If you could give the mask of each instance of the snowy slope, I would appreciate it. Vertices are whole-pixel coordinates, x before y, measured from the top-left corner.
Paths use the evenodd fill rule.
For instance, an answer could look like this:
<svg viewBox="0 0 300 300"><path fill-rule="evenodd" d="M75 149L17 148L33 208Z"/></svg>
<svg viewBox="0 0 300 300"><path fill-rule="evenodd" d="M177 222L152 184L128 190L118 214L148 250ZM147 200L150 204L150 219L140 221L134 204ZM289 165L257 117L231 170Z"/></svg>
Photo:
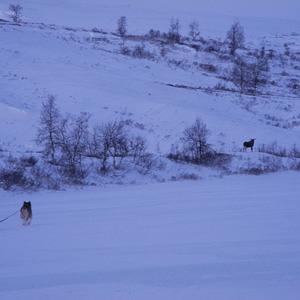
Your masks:
<svg viewBox="0 0 300 300"><path fill-rule="evenodd" d="M98 34L84 28L69 28L51 25L29 24L20 27L9 23L1 23L1 39L6 41L1 50L1 72L2 92L0 100L2 110L1 114L5 116L1 129L2 143L23 145L35 147L34 139L36 132L41 104L49 94L56 96L59 107L65 112L74 113L85 111L92 113L92 121L96 124L113 119L130 119L138 124L145 124L144 134L149 140L153 152L158 143L163 153L168 152L171 144L177 140L186 126L191 124L197 116L202 117L212 133L211 143L215 145L226 143L226 151L231 151L233 142L241 146L243 141L253 137L261 144L276 140L289 146L294 144L299 136L299 126L294 126L289 130L284 129L294 122L299 123L299 97L291 95L284 89L270 90L272 96L264 97L241 97L237 94L227 93L208 93L202 90L197 90L174 88L169 85L179 85L212 89L219 81L218 74L212 74L190 68L175 67L162 60L156 61L130 58L119 54L121 41L118 37L110 34ZM186 47L169 50L170 60L174 54L177 60L187 60L188 67L194 62L220 64L213 56L207 53L198 53ZM294 36L295 52L299 47L299 36ZM107 39L96 44L91 41L92 37ZM291 36L281 38L281 47ZM159 51L158 46L154 46L154 51ZM20 121L19 114L24 115ZM275 120L273 123L267 120Z"/></svg>

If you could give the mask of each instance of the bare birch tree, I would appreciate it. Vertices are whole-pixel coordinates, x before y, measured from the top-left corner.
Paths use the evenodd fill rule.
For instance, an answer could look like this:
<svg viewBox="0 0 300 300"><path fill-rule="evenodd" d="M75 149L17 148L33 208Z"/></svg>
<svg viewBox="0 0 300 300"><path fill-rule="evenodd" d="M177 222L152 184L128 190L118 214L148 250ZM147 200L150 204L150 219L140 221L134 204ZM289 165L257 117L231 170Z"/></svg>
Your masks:
<svg viewBox="0 0 300 300"><path fill-rule="evenodd" d="M46 159L50 159L50 164L55 164L57 161L57 156L56 156L59 139L59 129L61 118L60 113L57 107L56 102L55 96L49 94L47 101L42 104L42 108L40 116L39 128L38 128L36 140L37 144L44 146L43 154Z"/></svg>

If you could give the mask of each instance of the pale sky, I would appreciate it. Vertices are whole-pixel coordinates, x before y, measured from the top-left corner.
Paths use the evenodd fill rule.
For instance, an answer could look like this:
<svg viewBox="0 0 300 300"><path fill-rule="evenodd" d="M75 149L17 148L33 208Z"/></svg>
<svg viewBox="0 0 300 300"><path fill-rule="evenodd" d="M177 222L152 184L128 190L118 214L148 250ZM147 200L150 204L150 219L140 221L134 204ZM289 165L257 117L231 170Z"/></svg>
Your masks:
<svg viewBox="0 0 300 300"><path fill-rule="evenodd" d="M147 7L151 3L156 6L160 4L162 6L169 4L171 9L183 8L185 10L189 11L192 9L196 12L213 13L245 17L270 17L295 20L300 20L300 0L152 0L147 4L143 1L130 0L125 2L134 3L139 6L146 5Z"/></svg>
<svg viewBox="0 0 300 300"><path fill-rule="evenodd" d="M172 17L179 18L183 26L183 30L192 19L197 20L200 24L202 33L220 37L223 37L227 29L234 20L239 20L245 28L249 35L265 35L270 33L291 32L300 32L300 0L24 0L20 1L24 9L23 12L26 19L31 22L43 22L47 24L52 24L73 26L92 27L99 26L105 30L110 30L116 26L116 20L122 15L126 16L129 21L129 31L145 32L151 28L163 30L167 30ZM7 12L11 0L0 0L0 19L8 16L3 12Z"/></svg>
<svg viewBox="0 0 300 300"><path fill-rule="evenodd" d="M218 14L225 15L245 17L271 17L294 20L300 20L300 0L23 0L19 3L25 8L30 7L48 6L54 8L69 3L70 7L74 6L74 8L79 5L81 6L94 7L94 8L98 6L120 8L124 7L131 8L135 7L147 9L161 10L162 11L175 10L198 13ZM0 9L1 11L1 6L6 7L13 1L10 0L1 0Z"/></svg>
<svg viewBox="0 0 300 300"><path fill-rule="evenodd" d="M207 10L211 10L212 6L214 11L222 12L226 14L234 15L238 15L246 17L271 17L287 19L296 20L300 20L300 0L236 0L214 0L210 1L199 1Z"/></svg>

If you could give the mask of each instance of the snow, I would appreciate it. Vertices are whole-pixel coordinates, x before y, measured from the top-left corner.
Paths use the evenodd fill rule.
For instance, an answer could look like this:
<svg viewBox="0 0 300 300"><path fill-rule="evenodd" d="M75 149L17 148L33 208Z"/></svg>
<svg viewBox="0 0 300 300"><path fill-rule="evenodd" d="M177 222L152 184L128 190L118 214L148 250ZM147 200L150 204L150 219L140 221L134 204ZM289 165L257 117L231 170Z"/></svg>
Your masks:
<svg viewBox="0 0 300 300"><path fill-rule="evenodd" d="M71 31L61 27L37 24L18 27L8 24L2 24L1 38L6 42L1 51L1 62L2 93L0 100L2 106L14 107L25 112L23 118L29 122L12 121L16 118L14 112L8 112L13 120L0 126L0 131L7 145L16 142L36 147L34 140L42 102L46 100L48 95L55 95L60 109L65 112L78 114L81 110L92 113L92 121L96 124L113 119L129 119L145 125L145 131L138 132L146 135L150 142L151 151L153 152L159 142L163 154L170 150L170 144L175 142L180 136L183 130L198 116L202 117L212 133L210 142L216 145L220 140L220 135L224 136L222 142L227 144L227 152L231 150L231 144L235 142L241 145L246 139L255 138L261 143L269 143L275 139L289 147L299 138L299 129L295 127L288 131L282 127L298 120L299 102L297 97L286 93L286 88L282 91L278 88L269 90L276 95L259 98L220 93L220 95L210 94L202 90L181 89L168 86L168 84L179 84L194 87L212 88L220 81L213 75L198 71L169 66L166 62L135 59L118 54L121 40L112 35L98 35L109 39L110 43L94 44L85 40L90 37L90 32L82 29ZM188 65L192 65L194 61L206 61L217 65L222 63L203 51L197 55L186 53L185 48L171 49L170 58L175 56L177 60L188 59ZM276 127L272 126L263 121L266 116L283 123ZM281 45L291 37L282 37ZM282 76L278 76L273 80L283 80ZM299 36L294 36L295 42L299 40Z"/></svg>
<svg viewBox="0 0 300 300"><path fill-rule="evenodd" d="M145 176L128 171L119 178L89 178L96 186L67 188L63 191L11 192L0 191L0 220L19 209L24 201L31 201L33 206L33 220L31 226L23 226L17 214L0 224L0 300L35 299L131 299L189 299L298 300L300 292L299 183L300 173L290 171L258 176L231 175L225 177L219 170L173 163L162 157L167 169ZM224 40L227 30L237 19L245 29L247 52L265 46L267 50L274 49L278 55L283 54L286 42L293 53L300 52L299 17L299 1L288 0L264 1L218 0L202 2L161 0L145 1L128 0L104 1L54 0L50 1L22 0L24 22L21 26L0 20L0 38L3 42L0 48L0 159L40 151L35 142L41 107L48 95L55 95L60 110L64 113L79 114L82 110L92 114L90 126L112 120L130 121L130 130L147 138L150 153L165 155L180 138L184 129L200 116L211 132L209 141L217 150L235 155L229 170L234 172L260 164L268 159L285 167L296 161L256 152L258 145L277 142L279 146L291 147L299 142L300 116L299 93L295 94L287 88L288 79L299 77L300 63L289 60L274 60L271 64L271 76L275 84L266 87L266 94L253 96L213 89L220 81L221 70L228 65L212 53L200 52L183 45L166 46L166 57L153 60L137 59L120 54L121 39L114 34L118 18L123 15L127 17L129 34L145 34L151 29L167 32L172 16L180 20L182 34L187 34L189 22L198 20L202 38ZM242 142L256 137L254 152L242 153ZM0 4L0 19L8 20L9 0L2 0ZM214 65L219 70L213 74L193 66L194 62ZM144 41L145 47L158 55L161 49L159 43ZM194 175L200 180L192 181L184 180L184 174ZM168 58L183 62L183 68L170 63ZM140 43L128 39L125 44L131 48ZM101 32L91 31L97 27Z"/></svg>
<svg viewBox="0 0 300 300"><path fill-rule="evenodd" d="M31 226L21 226L21 221L15 216L2 223L0 239L1 249L0 298L5 300L22 299L212 299L298 299L300 291L299 280L300 276L299 201L299 173L288 172L261 176L237 176L193 182L174 182L159 184L96 187L58 192L18 193L14 194L1 192L0 210L2 216L8 215L25 201L32 201L33 219Z"/></svg>

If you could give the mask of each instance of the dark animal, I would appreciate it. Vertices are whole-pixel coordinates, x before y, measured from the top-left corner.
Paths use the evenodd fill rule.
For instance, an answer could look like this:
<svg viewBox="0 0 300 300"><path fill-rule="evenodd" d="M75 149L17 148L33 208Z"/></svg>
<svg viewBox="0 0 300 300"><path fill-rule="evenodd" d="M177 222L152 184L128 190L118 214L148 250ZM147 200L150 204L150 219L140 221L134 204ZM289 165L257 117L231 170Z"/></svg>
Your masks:
<svg viewBox="0 0 300 300"><path fill-rule="evenodd" d="M23 221L23 225L29 225L31 221L32 217L31 201L27 202L24 202L23 205L20 210L20 217Z"/></svg>
<svg viewBox="0 0 300 300"><path fill-rule="evenodd" d="M253 151L253 148L255 139L252 139L248 142L244 142L243 147L244 145L243 150L244 153L247 149L247 148L251 148L251 151Z"/></svg>

